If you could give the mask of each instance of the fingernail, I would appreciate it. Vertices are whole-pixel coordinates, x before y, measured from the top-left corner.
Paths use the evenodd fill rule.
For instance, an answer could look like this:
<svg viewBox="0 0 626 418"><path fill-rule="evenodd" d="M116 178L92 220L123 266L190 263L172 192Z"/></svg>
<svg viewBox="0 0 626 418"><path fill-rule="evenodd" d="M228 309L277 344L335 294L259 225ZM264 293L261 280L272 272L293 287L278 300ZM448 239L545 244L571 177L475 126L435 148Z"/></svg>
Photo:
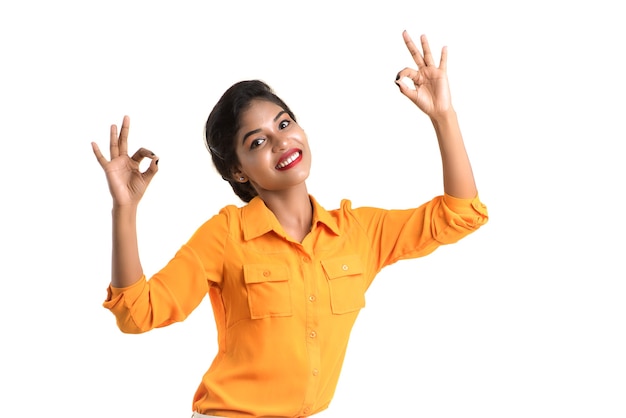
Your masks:
<svg viewBox="0 0 626 418"><path fill-rule="evenodd" d="M158 165L159 164L159 160L156 160L155 164Z"/></svg>
<svg viewBox="0 0 626 418"><path fill-rule="evenodd" d="M395 80L398 81L400 77L399 73L398 75L397 75Z"/></svg>

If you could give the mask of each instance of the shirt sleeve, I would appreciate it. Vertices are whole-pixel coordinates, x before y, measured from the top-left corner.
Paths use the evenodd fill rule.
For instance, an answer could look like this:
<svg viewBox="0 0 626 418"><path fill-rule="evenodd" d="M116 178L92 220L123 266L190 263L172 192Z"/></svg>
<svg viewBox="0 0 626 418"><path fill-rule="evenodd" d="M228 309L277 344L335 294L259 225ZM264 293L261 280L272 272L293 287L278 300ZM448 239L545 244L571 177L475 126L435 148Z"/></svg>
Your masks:
<svg viewBox="0 0 626 418"><path fill-rule="evenodd" d="M106 301L102 304L115 315L119 329L127 333L140 333L177 322L183 321L199 304L207 293L212 282L220 282L223 263L223 251L228 234L228 217L225 212L221 212L198 229L190 239L161 270L149 279L144 276L137 282L129 287L121 288L108 287Z"/></svg>
<svg viewBox="0 0 626 418"><path fill-rule="evenodd" d="M472 199L462 199L453 197L449 195L441 195L415 209L401 210L387 210L375 208L358 208L353 210L354 217L368 236L374 256L374 270L378 271L387 265L392 264L399 260L424 256L432 252L441 245L454 243L473 232L488 221L487 207L480 201L478 196Z"/></svg>

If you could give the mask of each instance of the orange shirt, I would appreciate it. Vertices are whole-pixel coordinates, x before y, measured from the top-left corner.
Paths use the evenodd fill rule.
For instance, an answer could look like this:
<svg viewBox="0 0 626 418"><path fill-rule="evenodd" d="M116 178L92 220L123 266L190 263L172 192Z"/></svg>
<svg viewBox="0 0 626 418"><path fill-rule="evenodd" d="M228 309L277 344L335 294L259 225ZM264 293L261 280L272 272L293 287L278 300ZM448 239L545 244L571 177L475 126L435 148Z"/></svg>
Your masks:
<svg viewBox="0 0 626 418"><path fill-rule="evenodd" d="M365 207L352 209L349 201L344 200L338 210L326 211L311 197L314 210L312 229L301 244L289 238L272 213L258 196L244 207L228 206L202 225L166 266L149 280L143 278L132 286L121 289L109 287L105 306L115 314L119 328L127 333L138 333L184 320L209 292L218 332L218 353L202 380L193 399L193 410L199 413L231 417L300 417L312 415L327 408L334 394L352 326L365 301L364 294L376 275L382 268L399 260L423 256L435 250L439 245L453 243L477 229L487 221L487 209L478 199L458 199L444 194L414 210L387 210Z"/></svg>

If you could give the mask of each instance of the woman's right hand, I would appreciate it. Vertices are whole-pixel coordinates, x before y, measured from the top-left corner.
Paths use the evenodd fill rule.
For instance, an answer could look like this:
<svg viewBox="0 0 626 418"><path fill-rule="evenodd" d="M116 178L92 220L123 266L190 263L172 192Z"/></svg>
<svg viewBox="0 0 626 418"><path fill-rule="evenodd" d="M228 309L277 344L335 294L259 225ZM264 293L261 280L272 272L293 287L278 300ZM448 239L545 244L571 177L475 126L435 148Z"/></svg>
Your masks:
<svg viewBox="0 0 626 418"><path fill-rule="evenodd" d="M128 206L137 205L141 199L148 185L158 170L158 158L154 153L142 147L134 153L132 157L127 156L127 139L129 130L130 120L128 116L124 116L119 136L117 125L112 125L110 131L110 161L105 158L96 143L92 141L92 149L98 161L105 173L114 206ZM150 165L144 172L140 172L140 163L145 158L151 159Z"/></svg>

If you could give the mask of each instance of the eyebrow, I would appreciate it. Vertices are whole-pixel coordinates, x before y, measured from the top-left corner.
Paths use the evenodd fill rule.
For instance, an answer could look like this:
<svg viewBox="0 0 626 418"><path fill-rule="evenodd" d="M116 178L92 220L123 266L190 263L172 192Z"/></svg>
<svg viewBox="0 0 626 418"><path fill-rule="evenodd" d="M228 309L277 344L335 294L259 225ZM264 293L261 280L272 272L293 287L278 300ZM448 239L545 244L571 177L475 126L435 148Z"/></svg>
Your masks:
<svg viewBox="0 0 626 418"><path fill-rule="evenodd" d="M261 132L261 129L256 129L249 132L244 135L242 141L242 143L243 145L248 137L257 133ZM273 121L276 122L283 114L288 113L284 110L282 110L274 117Z"/></svg>

